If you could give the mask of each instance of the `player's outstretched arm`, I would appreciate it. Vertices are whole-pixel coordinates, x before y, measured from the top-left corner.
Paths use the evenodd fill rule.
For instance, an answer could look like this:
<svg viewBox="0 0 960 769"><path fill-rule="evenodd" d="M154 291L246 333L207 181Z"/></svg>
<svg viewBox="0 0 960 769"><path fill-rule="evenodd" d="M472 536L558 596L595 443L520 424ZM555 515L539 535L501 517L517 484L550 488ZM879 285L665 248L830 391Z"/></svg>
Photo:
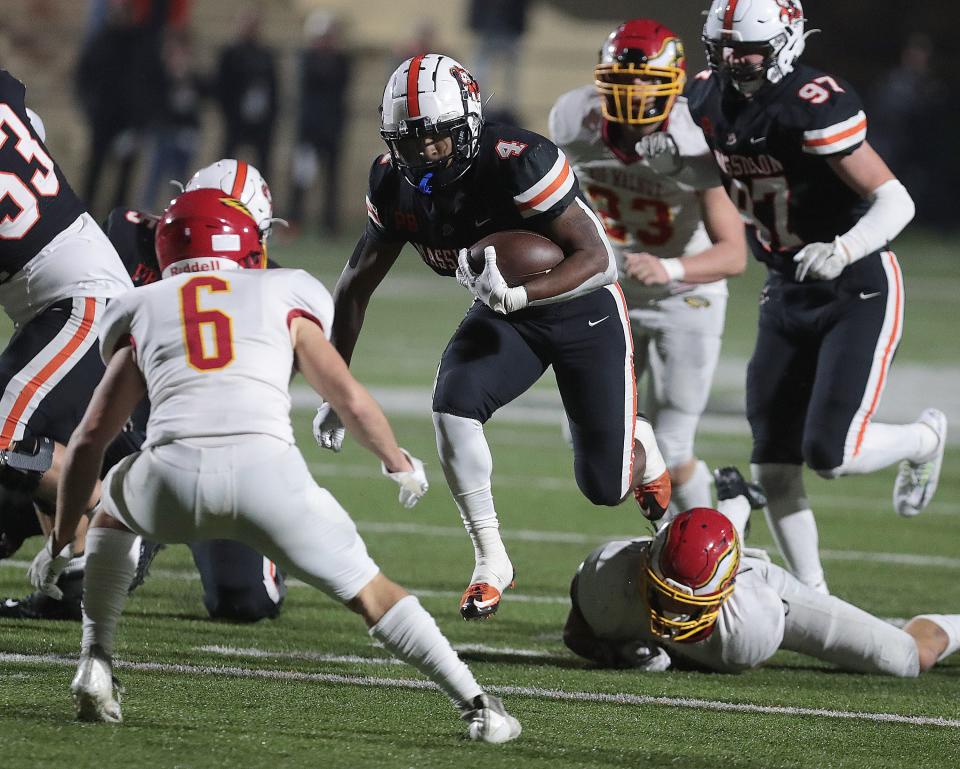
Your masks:
<svg viewBox="0 0 960 769"><path fill-rule="evenodd" d="M346 363L350 362L363 322L369 299L395 262L403 246L403 242L393 242L380 239L366 232L359 240L333 291L334 307L334 322L331 335L331 341Z"/></svg>
<svg viewBox="0 0 960 769"><path fill-rule="evenodd" d="M94 393L80 424L73 433L65 452L63 467L58 488L56 518L52 539L52 551L55 555L68 543L72 541L78 524L83 514L87 512L91 497L97 484L106 448L121 430L137 405L146 394L146 385L135 361L133 348L126 347L113 354L103 378Z"/></svg>

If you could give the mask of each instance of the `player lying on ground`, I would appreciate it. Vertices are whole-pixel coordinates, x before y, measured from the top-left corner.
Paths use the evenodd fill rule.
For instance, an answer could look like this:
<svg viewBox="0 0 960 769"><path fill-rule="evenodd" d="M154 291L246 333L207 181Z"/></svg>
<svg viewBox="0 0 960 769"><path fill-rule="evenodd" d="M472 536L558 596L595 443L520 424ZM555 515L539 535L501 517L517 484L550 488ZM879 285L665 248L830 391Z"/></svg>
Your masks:
<svg viewBox="0 0 960 769"><path fill-rule="evenodd" d="M277 616L286 594L285 579L274 563L246 545L218 538L189 544L200 577L204 604L212 618L249 622ZM9 598L0 602L0 617L20 619L80 619L86 525L83 519L73 546L75 556L48 594L37 590L23 598ZM264 249L274 220L269 187L256 168L244 162L226 158L201 169L186 183L185 190L215 188L241 201L255 217ZM154 238L158 215L119 207L107 218L106 233L136 288L160 279ZM0 509L0 558L12 555L27 536L51 532L55 505L53 499L60 472L61 449L56 450L50 467L43 473L44 485L50 489L44 510L36 510L29 494L10 491ZM102 475L123 458L139 450L144 440L150 403L144 400L107 450ZM75 388L59 396L63 404L71 404L79 420L103 369L97 356L97 378L89 380L89 388ZM144 539L136 574L130 590L142 582L153 557L162 545Z"/></svg>
<svg viewBox="0 0 960 769"><path fill-rule="evenodd" d="M712 475L694 454L694 435L707 401L720 350L727 299L726 278L743 272L748 261L743 221L721 184L718 168L699 127L691 119L683 91L686 61L682 42L671 30L650 19L633 19L618 26L604 42L595 71L595 84L564 93L552 108L549 120L551 137L569 158L584 192L597 213L616 254L620 284L628 305L637 377L649 372L643 411L650 418L672 482L671 513L712 504ZM668 145L673 151L648 154L648 148Z"/></svg>
<svg viewBox="0 0 960 769"><path fill-rule="evenodd" d="M428 489L422 463L398 447L384 414L326 339L332 322L332 300L323 286L302 270L255 270L266 263L255 222L243 204L217 190L195 190L177 197L156 227L157 254L164 279L118 298L110 307L100 348L109 367L68 447L58 495L55 531L45 546L46 561L35 562L31 577L39 590L52 583L96 483L105 450L146 393L152 406L143 450L123 460L104 478L101 504L88 529L81 658L71 688L80 718L116 722L122 719L112 682L112 656L115 630L136 565L139 535L167 543L224 537L246 543L362 615L373 635L390 651L434 680L459 708L472 738L501 743L519 736L520 725L495 698L484 693L417 599L384 576L369 556L351 518L328 491L317 486L294 442L290 418L289 378L295 367L338 411L357 440L381 460L383 473L400 485L400 502L411 508Z"/></svg>
<svg viewBox="0 0 960 769"><path fill-rule="evenodd" d="M780 649L803 653L856 672L915 677L960 648L960 615L920 615L910 620L902 630L838 598L815 591L772 562L763 550L740 549L751 508L757 509L766 502L759 487L748 485L734 467L715 471L719 509L695 508L680 514L652 538L609 542L595 550L581 565L571 585L572 607L564 629L564 642L574 653L605 666L665 670L674 662L702 670L734 673L758 666Z"/></svg>
<svg viewBox="0 0 960 769"><path fill-rule="evenodd" d="M438 276L456 277L476 298L443 353L435 383L432 408L439 456L448 485L475 550L475 565L459 606L463 619L482 619L497 611L503 591L513 583L514 568L501 539L491 485L493 463L483 426L496 410L523 394L552 366L571 426L574 448L574 472L579 489L593 504L614 506L633 493L649 515L660 516L669 499L669 478L647 421L638 425L628 315L616 278L615 258L598 219L583 199L574 174L561 150L542 136L513 126L483 121L480 87L466 69L446 55L426 54L407 59L392 75L383 94L380 133L390 151L375 160L369 173L368 226L333 291L336 308L332 341L345 360L351 361L369 300L409 241ZM496 248L487 247L479 275L468 262L468 249L485 237L508 230L525 230L546 237L563 251L560 263L521 286L508 286L496 263ZM325 411L314 422L319 445L338 450L344 434L335 413Z"/></svg>
<svg viewBox="0 0 960 769"><path fill-rule="evenodd" d="M748 240L756 258L767 266L768 278L760 299L757 340L747 373L746 407L753 438L752 473L768 494L767 522L789 569L803 582L827 593L827 585L819 554L817 525L803 485L803 464L827 478L869 473L900 462L893 492L894 507L900 515L915 516L928 505L936 489L946 441L947 419L941 410L926 408L914 423L899 426L873 421L903 329L905 299L900 265L888 245L914 217L912 197L867 141L867 118L854 88L841 78L800 61L805 39L803 10L798 0L713 0L702 32L710 69L698 74L687 90L688 108L717 158L727 190L748 223Z"/></svg>

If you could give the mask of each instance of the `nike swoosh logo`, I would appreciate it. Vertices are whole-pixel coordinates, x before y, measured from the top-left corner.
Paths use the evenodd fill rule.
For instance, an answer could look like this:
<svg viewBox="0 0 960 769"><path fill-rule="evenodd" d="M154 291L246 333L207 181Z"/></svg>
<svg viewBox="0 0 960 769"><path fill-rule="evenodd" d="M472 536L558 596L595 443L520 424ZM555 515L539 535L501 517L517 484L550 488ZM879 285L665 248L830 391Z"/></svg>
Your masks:
<svg viewBox="0 0 960 769"><path fill-rule="evenodd" d="M750 141L751 144L758 144L762 143L766 141L766 137L751 137L749 141Z"/></svg>
<svg viewBox="0 0 960 769"><path fill-rule="evenodd" d="M862 292L859 293L859 297L861 300L865 300L873 298L882 294L878 291L870 293Z"/></svg>
<svg viewBox="0 0 960 769"><path fill-rule="evenodd" d="M603 322L609 318L609 316L607 316L595 321L588 321L588 325L589 327L593 327Z"/></svg>
<svg viewBox="0 0 960 769"><path fill-rule="evenodd" d="M475 225L476 227L480 227L491 221L491 217L481 220L475 220Z"/></svg>
<svg viewBox="0 0 960 769"><path fill-rule="evenodd" d="M478 609L482 609L491 607L495 605L499 602L500 598L498 595L497 597L493 598L483 601L475 601L474 606Z"/></svg>

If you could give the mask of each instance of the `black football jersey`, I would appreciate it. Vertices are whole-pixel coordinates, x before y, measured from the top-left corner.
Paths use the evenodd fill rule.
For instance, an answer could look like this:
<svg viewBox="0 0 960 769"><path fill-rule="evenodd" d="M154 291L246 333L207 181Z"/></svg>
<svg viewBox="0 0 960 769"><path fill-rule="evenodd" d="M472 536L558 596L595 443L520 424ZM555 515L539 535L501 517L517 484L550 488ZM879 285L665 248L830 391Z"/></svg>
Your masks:
<svg viewBox="0 0 960 769"><path fill-rule="evenodd" d="M120 257L135 287L146 285L160 279L161 273L157 260L154 238L158 217L154 215L132 209L116 208L109 214L104 230Z"/></svg>
<svg viewBox="0 0 960 769"><path fill-rule="evenodd" d="M440 275L453 276L456 270L458 252L494 232L515 229L538 231L563 212L580 193L575 175L561 150L546 138L525 129L489 121L482 130L478 154L462 180L427 195L414 188L392 165L389 153L380 156L371 167L367 200L368 231L373 237L394 242L410 242L417 250L425 263Z"/></svg>
<svg viewBox="0 0 960 769"><path fill-rule="evenodd" d="M688 103L693 120L700 126L716 158L729 195L749 223L748 231L754 256L771 267L792 276L795 266L791 257L807 242L829 242L852 227L866 210L869 204L844 183L825 161L828 157L852 153L866 139L867 121L859 97L847 81L801 63L774 88L764 88L751 99L744 99L731 88L723 89L718 75L708 70L697 75L688 88Z"/></svg>
<svg viewBox="0 0 960 769"><path fill-rule="evenodd" d="M58 234L86 211L85 207L70 187L61 170L52 158L32 125L26 112L24 84L0 68L0 280L4 280L18 271Z"/></svg>

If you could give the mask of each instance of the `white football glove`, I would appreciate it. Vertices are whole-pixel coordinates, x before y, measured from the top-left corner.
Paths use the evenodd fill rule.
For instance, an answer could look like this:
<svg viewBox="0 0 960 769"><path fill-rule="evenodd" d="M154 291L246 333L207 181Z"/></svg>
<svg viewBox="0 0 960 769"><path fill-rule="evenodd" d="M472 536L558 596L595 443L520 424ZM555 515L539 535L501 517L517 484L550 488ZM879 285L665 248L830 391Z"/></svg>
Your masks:
<svg viewBox="0 0 960 769"><path fill-rule="evenodd" d="M423 462L412 455L406 450L401 448L401 452L407 457L413 467L413 471L400 471L392 473L388 471L385 465L381 462L381 470L383 475L397 483L400 487L399 502L405 508L409 509L415 506L427 491L429 486L425 473Z"/></svg>
<svg viewBox="0 0 960 769"><path fill-rule="evenodd" d="M657 131L642 138L635 144L635 150L640 157L640 162L655 172L668 175L678 172L682 166L679 150L672 136L664 131Z"/></svg>
<svg viewBox="0 0 960 769"><path fill-rule="evenodd" d="M496 264L496 252L494 246L487 246L484 250L485 267L483 271L474 283L472 290L478 298L497 313L506 314L522 309L527 306L528 301L525 288L521 286L515 287L508 287Z"/></svg>
<svg viewBox="0 0 960 769"><path fill-rule="evenodd" d="M313 421L313 434L319 446L337 452L341 450L345 434L345 429L339 417L327 401L323 401Z"/></svg>
<svg viewBox="0 0 960 769"><path fill-rule="evenodd" d="M836 279L851 262L850 256L839 235L832 243L810 243L800 250L793 258L797 265L795 275L797 282L801 282L809 275L812 279L829 280Z"/></svg>
<svg viewBox="0 0 960 769"><path fill-rule="evenodd" d="M56 584L58 577L73 557L72 543L63 548L58 555L54 556L52 552L52 535L47 538L43 547L34 558L28 570L27 575L34 588L54 599L59 600L63 597L62 591Z"/></svg>
<svg viewBox="0 0 960 769"><path fill-rule="evenodd" d="M458 253L458 266L455 274L458 283L476 296L475 285L479 277L470 266L468 258L470 253L468 249L461 249Z"/></svg>

